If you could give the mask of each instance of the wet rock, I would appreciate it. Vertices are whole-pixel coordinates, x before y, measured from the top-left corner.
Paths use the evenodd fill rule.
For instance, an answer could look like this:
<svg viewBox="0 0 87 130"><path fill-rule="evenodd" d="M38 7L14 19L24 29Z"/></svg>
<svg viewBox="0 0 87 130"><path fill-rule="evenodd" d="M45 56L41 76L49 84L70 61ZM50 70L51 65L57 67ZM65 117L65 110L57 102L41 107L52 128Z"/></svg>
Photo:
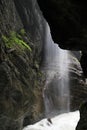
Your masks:
<svg viewBox="0 0 87 130"><path fill-rule="evenodd" d="M86 130L87 128L87 101L83 102L85 103L81 103L83 104L81 105L79 110L80 112L80 119L77 125L76 130Z"/></svg>
<svg viewBox="0 0 87 130"><path fill-rule="evenodd" d="M68 73L64 72L66 73L61 72L64 74L61 76L60 71L58 64L56 64L56 60L54 66L54 67L47 64L44 65L46 66L47 65L48 69L47 75L47 79L44 90L44 98L46 101L46 109L47 114L46 114L48 117L52 115L50 114L53 114L53 116L60 113L64 113L65 112L78 110L81 103L82 102L85 100L86 100L87 94L87 85L85 83L85 79L84 81L82 69L79 61L76 56L75 52L69 52L68 57L69 57L68 66ZM57 55L57 62L59 57ZM67 73L69 77L67 79ZM79 52L78 53L79 55Z"/></svg>
<svg viewBox="0 0 87 130"><path fill-rule="evenodd" d="M25 120L27 116L29 120L28 119L28 124L40 119L43 115L44 108L42 94L42 88L44 83L43 80L44 79L43 75L40 70L41 55L42 51L43 43L44 36L42 36L44 29L41 28L44 26L44 22L41 22L42 18L39 12L37 4L32 0L31 1L27 0L20 0L16 1L12 0L5 1L7 0L1 0L0 3L0 129L3 130L21 130L23 126L24 121L26 125L27 120L26 122ZM16 34L20 37L19 39L32 49L31 50L30 52L27 48L22 48L15 43L11 43L11 44L15 44L14 48L13 46L8 47L9 43L4 40L3 40L2 36L8 39L10 36L11 31L12 32L16 32ZM21 30L24 30L24 34L22 36L20 33ZM38 69L36 70L34 67L37 62Z"/></svg>

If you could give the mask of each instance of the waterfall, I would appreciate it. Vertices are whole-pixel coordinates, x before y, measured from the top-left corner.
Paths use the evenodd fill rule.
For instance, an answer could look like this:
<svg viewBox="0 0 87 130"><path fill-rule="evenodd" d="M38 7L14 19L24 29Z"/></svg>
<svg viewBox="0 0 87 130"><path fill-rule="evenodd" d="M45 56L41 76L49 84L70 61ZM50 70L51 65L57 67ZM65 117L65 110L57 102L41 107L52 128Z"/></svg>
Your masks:
<svg viewBox="0 0 87 130"><path fill-rule="evenodd" d="M67 112L65 111L69 112L70 110L70 98L69 83L69 65L68 67L69 63L69 59L70 61L69 56L69 51L65 50L59 49L59 74L61 79L60 83L61 85L59 89L59 95L61 99L61 105L60 103L62 113L63 112Z"/></svg>
<svg viewBox="0 0 87 130"><path fill-rule="evenodd" d="M54 44L51 37L49 26L47 24L46 33L47 33L46 36L44 48L44 56L41 70L42 69L46 76L45 87L44 85L43 95L45 107L45 110L46 118L32 125L30 125L24 128L23 130L62 130L75 130L77 124L80 118L80 114L79 111L71 112L70 112L70 77L71 79L70 74L72 73L76 74L80 74L81 68L76 68L79 64L74 56L74 52L76 57L77 54L77 59L80 59L80 54L76 52L66 51L68 50L63 50L58 47L58 44ZM51 124L48 119L49 117L51 120ZM60 114L60 113L64 113L65 114ZM75 79L75 74L74 77Z"/></svg>
<svg viewBox="0 0 87 130"><path fill-rule="evenodd" d="M46 37L47 35L46 39L44 52L44 58L43 62L42 69L44 72L46 76L46 82L44 88L43 96L44 98L45 108L45 112L47 117L53 116L60 113L69 112L69 108L70 100L69 102L70 97L69 86L69 76L68 69L69 59L68 54L69 56L69 51L63 50L58 47L58 44L54 44L51 37L49 26L47 24L46 33L47 31Z"/></svg>

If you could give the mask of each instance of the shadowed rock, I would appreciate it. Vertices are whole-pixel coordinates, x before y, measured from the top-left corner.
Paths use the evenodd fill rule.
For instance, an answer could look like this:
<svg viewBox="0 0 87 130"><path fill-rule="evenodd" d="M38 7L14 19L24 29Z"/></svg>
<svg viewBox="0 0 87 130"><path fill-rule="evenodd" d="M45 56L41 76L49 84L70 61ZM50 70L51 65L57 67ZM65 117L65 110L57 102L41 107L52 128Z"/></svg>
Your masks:
<svg viewBox="0 0 87 130"><path fill-rule="evenodd" d="M67 49L82 50L86 50L87 48L87 16L87 9L86 7L87 3L85 1L81 1L69 0L37 0L41 10L44 16L48 22L50 26L51 30L51 33L54 41L59 44L60 47Z"/></svg>
<svg viewBox="0 0 87 130"><path fill-rule="evenodd" d="M87 130L87 101L85 102L80 106L80 111L79 109L80 113L80 119L77 125L76 130Z"/></svg>

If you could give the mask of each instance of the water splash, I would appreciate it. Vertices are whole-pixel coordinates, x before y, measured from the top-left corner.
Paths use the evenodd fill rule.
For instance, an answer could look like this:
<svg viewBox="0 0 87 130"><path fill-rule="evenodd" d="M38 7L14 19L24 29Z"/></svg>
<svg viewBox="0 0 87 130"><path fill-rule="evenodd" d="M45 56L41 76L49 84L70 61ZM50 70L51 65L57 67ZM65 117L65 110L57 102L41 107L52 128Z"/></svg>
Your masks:
<svg viewBox="0 0 87 130"><path fill-rule="evenodd" d="M73 112L62 114L51 119L52 120L52 124L51 124L46 120L48 119L44 119L39 122L35 123L34 125L30 125L24 128L23 130L75 130L75 129L80 117L79 112L80 111L76 111L74 112Z"/></svg>

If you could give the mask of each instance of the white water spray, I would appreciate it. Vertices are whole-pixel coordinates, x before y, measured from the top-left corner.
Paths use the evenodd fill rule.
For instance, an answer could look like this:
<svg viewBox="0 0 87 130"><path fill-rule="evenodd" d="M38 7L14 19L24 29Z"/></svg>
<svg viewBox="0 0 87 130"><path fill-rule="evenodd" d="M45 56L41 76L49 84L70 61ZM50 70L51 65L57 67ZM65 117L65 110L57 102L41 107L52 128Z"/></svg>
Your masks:
<svg viewBox="0 0 87 130"><path fill-rule="evenodd" d="M69 51L65 50L59 49L59 73L61 81L60 80L60 85L61 85L59 89L60 92L59 95L61 98L61 111L64 112L69 112L70 110L70 95L69 80L69 61L70 63L69 55Z"/></svg>
<svg viewBox="0 0 87 130"><path fill-rule="evenodd" d="M24 128L23 130L75 130L77 124L79 120L79 111L75 111L77 112L73 112L62 114L51 119L52 120L52 124L51 124L46 120L48 119L44 119L39 122L34 124L35 125L30 125Z"/></svg>

